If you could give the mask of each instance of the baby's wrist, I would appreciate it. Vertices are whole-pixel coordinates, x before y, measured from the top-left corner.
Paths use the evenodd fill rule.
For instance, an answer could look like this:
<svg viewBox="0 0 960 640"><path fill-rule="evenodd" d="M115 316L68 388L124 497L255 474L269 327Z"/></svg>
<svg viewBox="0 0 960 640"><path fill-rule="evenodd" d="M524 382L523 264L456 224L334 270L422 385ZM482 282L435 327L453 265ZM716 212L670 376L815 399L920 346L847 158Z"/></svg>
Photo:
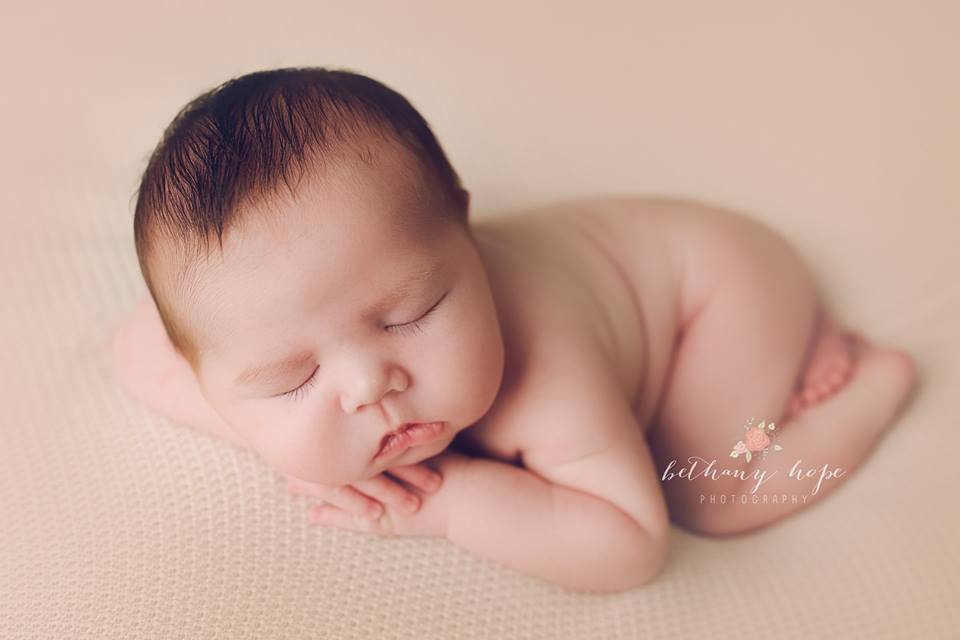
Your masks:
<svg viewBox="0 0 960 640"><path fill-rule="evenodd" d="M440 474L443 479L439 489L425 497L423 507L435 509L435 515L439 529L435 532L437 536L449 539L449 525L453 511L462 492L461 488L468 468L472 461L471 457L452 450L448 449L438 455L423 462Z"/></svg>
<svg viewBox="0 0 960 640"><path fill-rule="evenodd" d="M388 507L373 527L373 530L384 535L395 536L434 537L447 538L452 505L456 502L457 495L462 492L456 488L462 485L463 471L471 459L467 456L454 452L444 453L423 461L424 465L438 472L442 478L440 486L431 492L420 491L420 508L412 514L405 513L393 507Z"/></svg>

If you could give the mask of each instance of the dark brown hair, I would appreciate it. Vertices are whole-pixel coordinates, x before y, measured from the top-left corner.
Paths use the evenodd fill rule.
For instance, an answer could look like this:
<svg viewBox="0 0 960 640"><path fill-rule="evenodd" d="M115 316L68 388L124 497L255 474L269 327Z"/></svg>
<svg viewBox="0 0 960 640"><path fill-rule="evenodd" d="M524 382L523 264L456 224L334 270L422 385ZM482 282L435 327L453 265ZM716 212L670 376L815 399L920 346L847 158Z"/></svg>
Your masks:
<svg viewBox="0 0 960 640"><path fill-rule="evenodd" d="M189 101L174 118L152 153L138 187L134 219L134 236L140 269L174 348L198 371L199 362L197 346L171 303L160 291L150 267L157 253L178 252L182 264L167 294L184 300L189 294L185 273L187 266L210 251L210 239L215 235L221 250L224 230L240 222L238 211L250 204L275 198L284 184L292 194L291 169L298 169L298 181L307 167L326 164L371 137L399 142L417 162L423 177L443 193L459 223L466 225L466 202L460 180L424 118L403 96L376 80L344 69L305 67L259 71L229 80Z"/></svg>

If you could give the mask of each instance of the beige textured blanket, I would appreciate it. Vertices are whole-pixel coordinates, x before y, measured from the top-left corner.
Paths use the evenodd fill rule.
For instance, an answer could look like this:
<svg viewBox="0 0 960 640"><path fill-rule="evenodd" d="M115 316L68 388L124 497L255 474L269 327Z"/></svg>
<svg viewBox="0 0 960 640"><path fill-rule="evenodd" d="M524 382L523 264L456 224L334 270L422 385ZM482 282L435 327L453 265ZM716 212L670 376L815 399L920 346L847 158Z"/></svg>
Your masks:
<svg viewBox="0 0 960 640"><path fill-rule="evenodd" d="M406 2L280 3L21 3L0 9L0 295L0 638L821 638L960 638L960 553L958 393L960 386L960 187L960 83L960 11L955 3L791 2ZM404 93L428 118L473 195L474 215L563 197L619 192L685 195L740 209L781 229L807 258L841 318L874 339L908 348L918 359L923 385L906 413L853 478L827 500L766 531L732 540L703 539L675 529L667 567L654 584L615 596L582 596L503 570L441 540L385 539L307 525L304 499L286 496L280 479L252 455L154 416L126 397L113 381L104 345L145 290L133 252L131 195L161 129L187 99L229 77L261 68L309 64L348 67L376 77Z"/></svg>

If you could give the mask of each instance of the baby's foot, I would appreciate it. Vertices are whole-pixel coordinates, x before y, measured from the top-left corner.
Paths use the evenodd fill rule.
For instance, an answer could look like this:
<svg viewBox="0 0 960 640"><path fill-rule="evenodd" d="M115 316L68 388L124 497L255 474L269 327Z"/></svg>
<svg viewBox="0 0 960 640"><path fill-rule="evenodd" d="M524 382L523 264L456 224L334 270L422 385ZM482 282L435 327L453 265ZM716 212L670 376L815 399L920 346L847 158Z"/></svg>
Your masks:
<svg viewBox="0 0 960 640"><path fill-rule="evenodd" d="M854 346L857 341L864 342L857 334L843 332L828 315L818 333L818 337L806 369L801 375L798 388L788 403L787 418L800 413L806 407L829 398L843 388L849 380L855 366L854 355Z"/></svg>

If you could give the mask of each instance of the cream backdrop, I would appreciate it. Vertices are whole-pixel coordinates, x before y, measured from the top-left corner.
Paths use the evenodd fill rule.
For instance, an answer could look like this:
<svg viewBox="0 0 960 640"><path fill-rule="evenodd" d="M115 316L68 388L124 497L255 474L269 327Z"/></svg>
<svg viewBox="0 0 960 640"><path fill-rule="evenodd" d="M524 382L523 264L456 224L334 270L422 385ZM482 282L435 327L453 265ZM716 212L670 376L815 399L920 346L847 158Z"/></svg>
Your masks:
<svg viewBox="0 0 960 640"><path fill-rule="evenodd" d="M960 261L957 257L960 149L960 4L943 1L516 2L95 2L47 4L4 1L0 10L0 216L0 335L0 638L960 638L957 594L960 587L957 388L960 384ZM440 540L384 539L307 525L304 500L284 494L281 481L252 455L153 415L129 399L115 386L103 348L145 289L137 267L132 235L132 199L138 176L163 128L188 99L228 78L259 69L295 65L343 66L372 76L403 92L428 119L472 193L475 216L530 204L600 193L652 193L701 199L739 209L780 229L807 259L839 315L874 339L908 348L917 358L923 382L909 409L860 470L832 497L782 524L749 536L723 540L697 537L675 528L668 565L654 584L612 597L575 594L505 570Z"/></svg>

